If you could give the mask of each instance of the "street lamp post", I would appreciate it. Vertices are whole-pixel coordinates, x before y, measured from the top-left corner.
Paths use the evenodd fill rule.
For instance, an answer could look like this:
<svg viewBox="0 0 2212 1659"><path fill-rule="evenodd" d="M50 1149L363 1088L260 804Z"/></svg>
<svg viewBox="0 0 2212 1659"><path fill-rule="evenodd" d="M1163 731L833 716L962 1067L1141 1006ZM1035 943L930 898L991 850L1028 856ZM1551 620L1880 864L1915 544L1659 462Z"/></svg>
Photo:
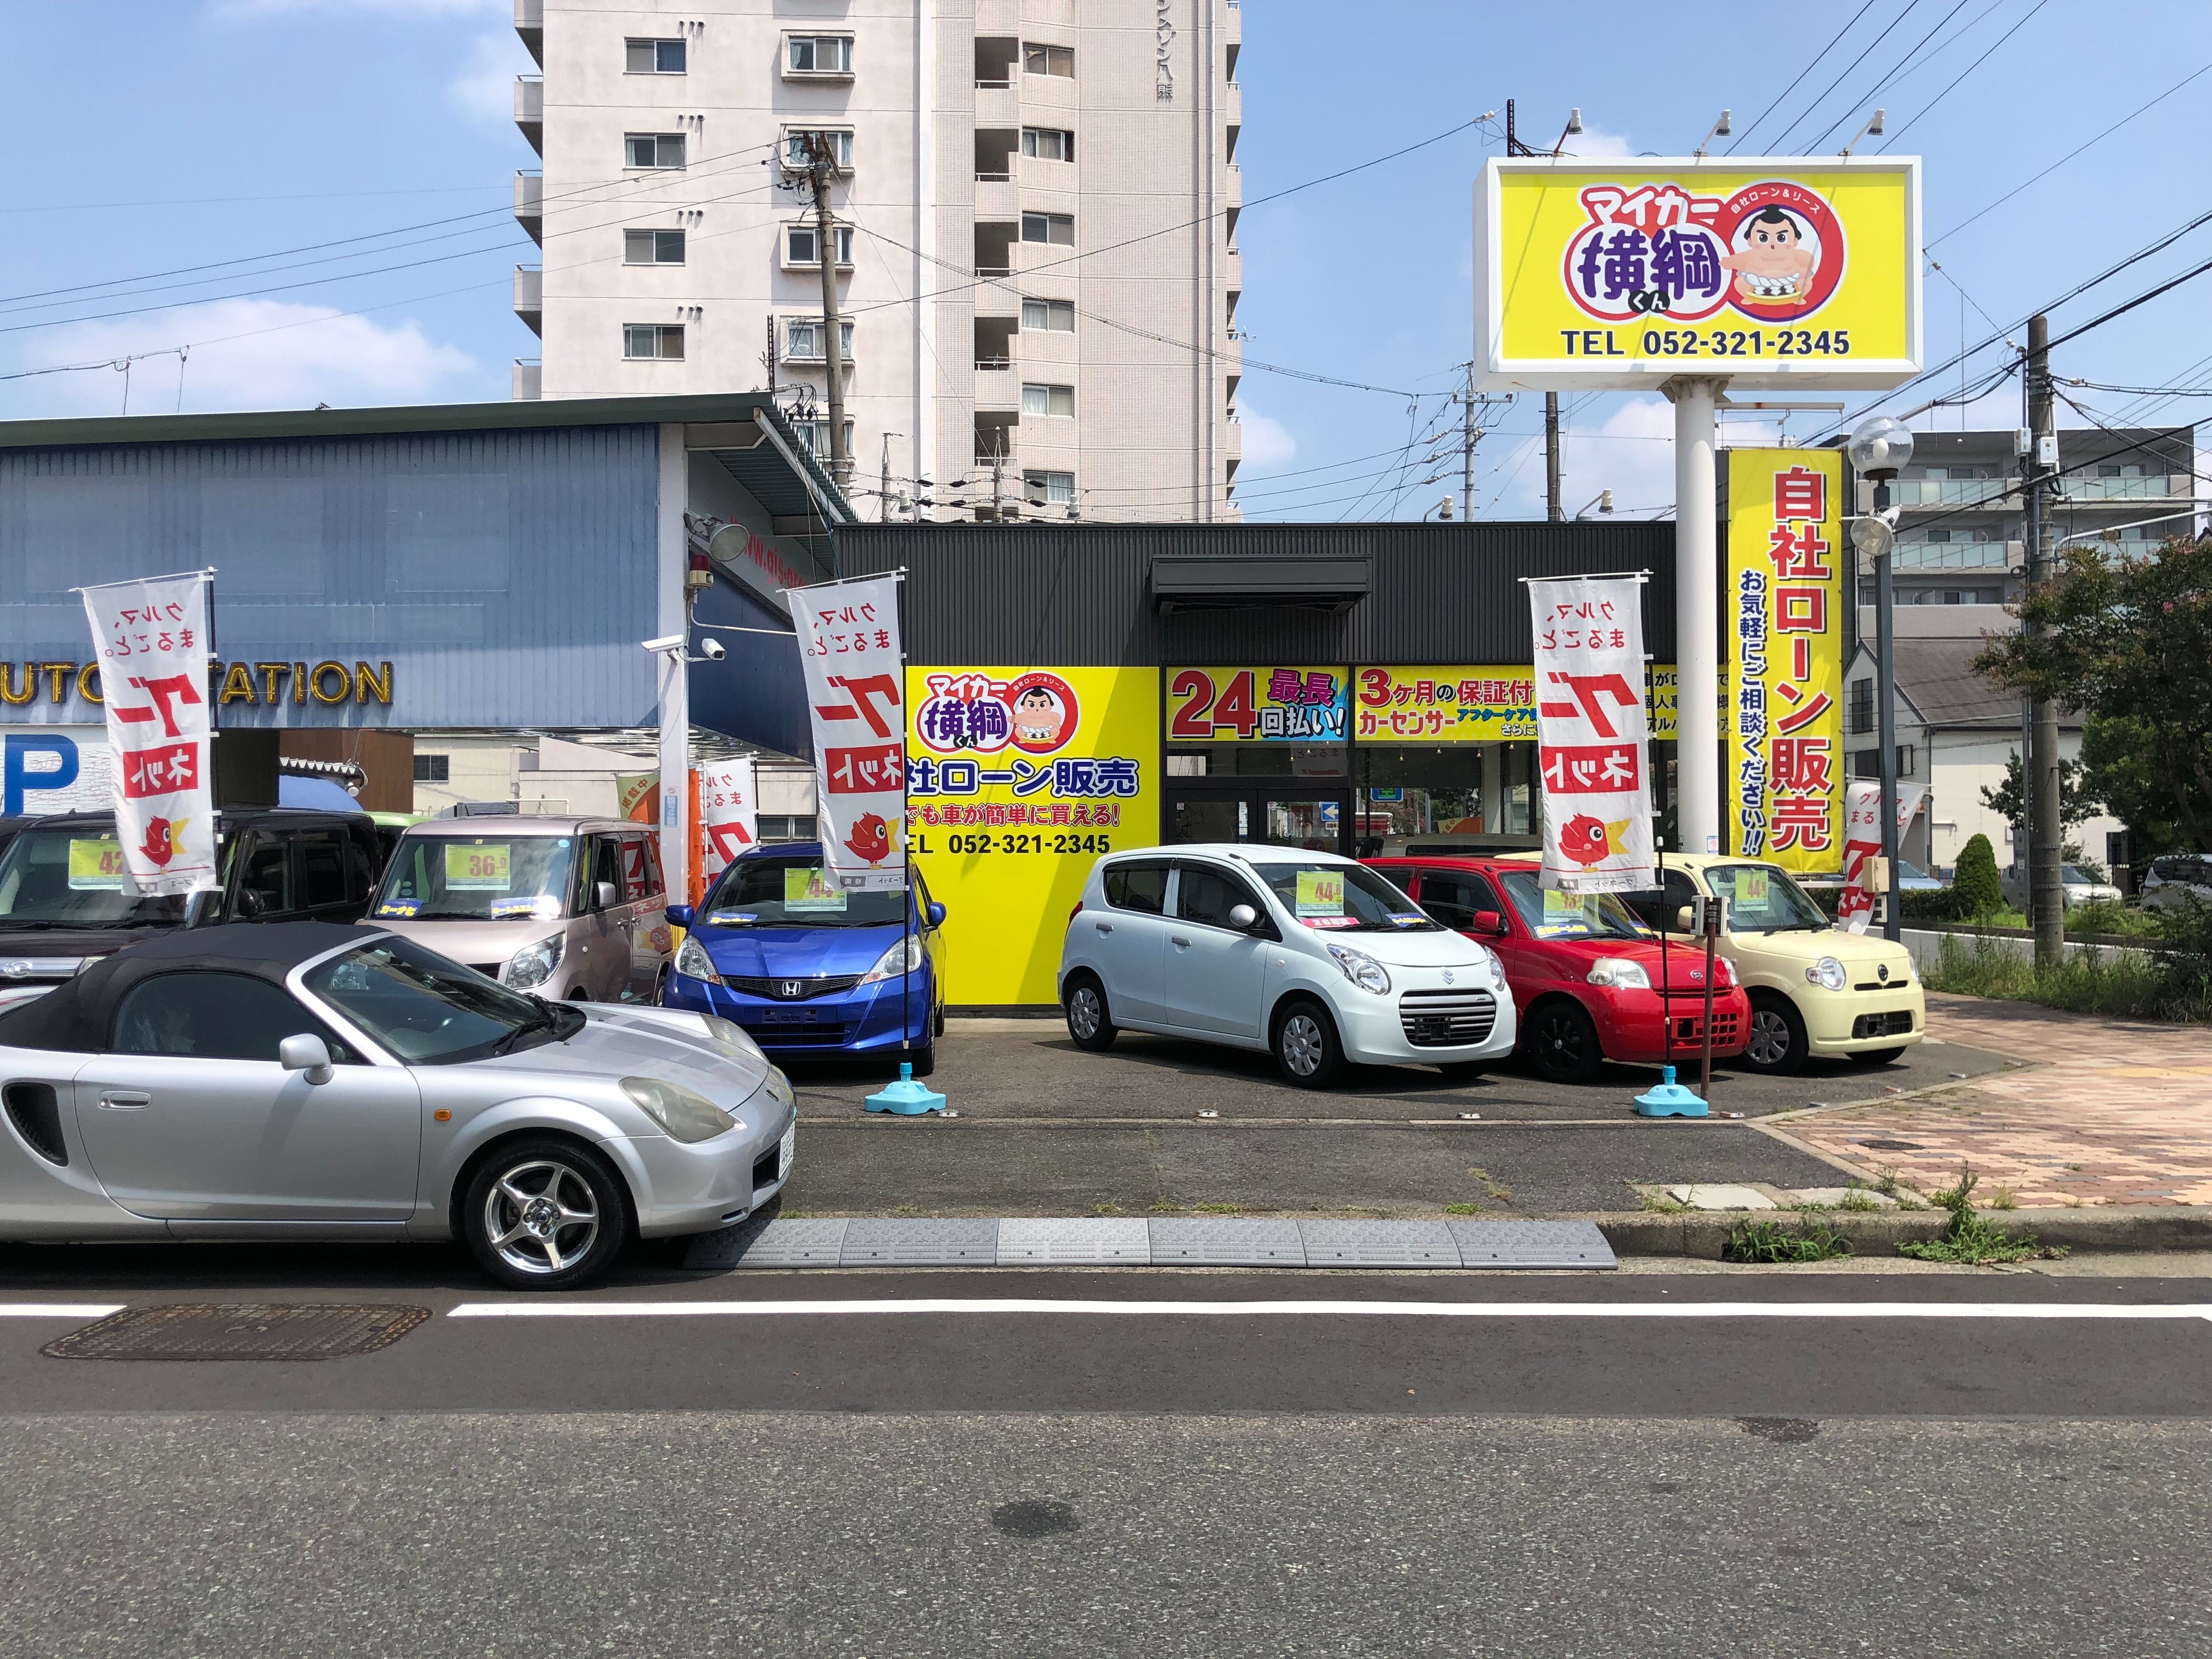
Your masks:
<svg viewBox="0 0 2212 1659"><path fill-rule="evenodd" d="M1845 453L1856 475L1874 483L1875 514L1854 515L1850 529L1854 546L1874 560L1876 567L1876 658L1880 794L1879 807L1882 854L1888 878L1883 900L1884 936L1893 942L1901 939L1901 915L1897 896L1898 847L1896 752L1894 714L1893 558L1898 508L1891 504L1889 483L1913 454L1914 435L1899 420L1877 416L1861 423L1847 442Z"/></svg>

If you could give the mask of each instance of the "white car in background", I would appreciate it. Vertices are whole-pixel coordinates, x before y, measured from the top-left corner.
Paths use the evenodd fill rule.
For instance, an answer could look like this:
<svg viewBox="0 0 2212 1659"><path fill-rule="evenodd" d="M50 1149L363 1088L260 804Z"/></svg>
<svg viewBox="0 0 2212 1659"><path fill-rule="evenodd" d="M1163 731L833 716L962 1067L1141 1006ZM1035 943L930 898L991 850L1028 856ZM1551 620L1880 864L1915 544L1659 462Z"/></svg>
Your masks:
<svg viewBox="0 0 2212 1659"><path fill-rule="evenodd" d="M2069 909L2082 904L2101 902L2122 903L2124 896L2118 887L2095 879L2073 863L2061 865L2062 908ZM2001 893L2007 902L2025 911L2030 901L2030 876L2020 865L2008 866L2000 875Z"/></svg>
<svg viewBox="0 0 2212 1659"><path fill-rule="evenodd" d="M2151 861L2142 885L2141 898L2144 908L2179 909L2192 901L2212 905L2212 859L2197 854L2165 854Z"/></svg>
<svg viewBox="0 0 2212 1659"><path fill-rule="evenodd" d="M1456 1079L1470 1079L1512 1053L1517 1035L1514 1006L1498 956L1479 943L1435 922L1383 875L1339 855L1255 845L1193 845L1109 855L1095 865L1066 933L1057 986L1072 1038L1085 1050L1103 1050L1127 1028L1270 1052L1290 1082L1318 1089L1337 1079L1346 1064L1434 1064Z"/></svg>

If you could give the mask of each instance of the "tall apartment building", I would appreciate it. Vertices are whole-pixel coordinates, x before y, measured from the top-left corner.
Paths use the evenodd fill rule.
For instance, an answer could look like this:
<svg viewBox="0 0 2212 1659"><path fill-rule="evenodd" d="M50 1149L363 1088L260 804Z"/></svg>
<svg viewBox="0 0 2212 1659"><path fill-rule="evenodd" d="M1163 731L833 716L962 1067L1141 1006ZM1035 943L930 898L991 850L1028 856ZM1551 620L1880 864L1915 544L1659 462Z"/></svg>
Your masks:
<svg viewBox="0 0 2212 1659"><path fill-rule="evenodd" d="M544 166L516 175L515 214L544 251L539 265L516 270L514 309L541 337L540 359L515 365L517 398L721 392L775 386L821 454L830 453L820 246L805 169L810 135L836 156L832 198L854 498L868 516L923 515L1217 520L1236 517L1239 169L1238 0L515 0L516 30L544 72L516 84L515 119Z"/></svg>

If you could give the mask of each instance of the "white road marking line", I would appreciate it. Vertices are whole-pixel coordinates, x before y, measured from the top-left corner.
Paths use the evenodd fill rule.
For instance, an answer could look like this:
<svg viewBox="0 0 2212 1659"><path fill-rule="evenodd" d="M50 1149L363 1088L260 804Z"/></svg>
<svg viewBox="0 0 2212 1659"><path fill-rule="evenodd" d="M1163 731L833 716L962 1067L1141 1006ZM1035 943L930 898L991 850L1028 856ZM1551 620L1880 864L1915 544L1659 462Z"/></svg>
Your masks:
<svg viewBox="0 0 2212 1659"><path fill-rule="evenodd" d="M2212 1304L2167 1304L1943 1303L1898 1301L1845 1303L1747 1302L1518 1302L1103 1300L1007 1298L915 1298L732 1301L524 1301L460 1304L448 1311L455 1318L535 1318L870 1316L926 1314L1160 1316L1302 1316L1502 1319L1823 1319L2212 1320Z"/></svg>
<svg viewBox="0 0 2212 1659"><path fill-rule="evenodd" d="M45 1318L94 1320L106 1317L123 1310L125 1304L0 1304L0 1318Z"/></svg>

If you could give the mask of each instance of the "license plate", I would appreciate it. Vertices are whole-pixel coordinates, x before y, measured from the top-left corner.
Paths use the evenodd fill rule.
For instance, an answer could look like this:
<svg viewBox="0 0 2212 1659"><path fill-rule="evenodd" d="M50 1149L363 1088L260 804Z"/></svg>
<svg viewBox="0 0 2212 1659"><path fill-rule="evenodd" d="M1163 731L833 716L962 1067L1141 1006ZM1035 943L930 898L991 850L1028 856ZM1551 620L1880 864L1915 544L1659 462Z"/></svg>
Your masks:
<svg viewBox="0 0 2212 1659"><path fill-rule="evenodd" d="M815 1023L819 1019L818 1011L811 1009L771 1007L762 1012L762 1017L766 1023L793 1023L797 1022Z"/></svg>
<svg viewBox="0 0 2212 1659"><path fill-rule="evenodd" d="M795 1152L796 1122L795 1118L781 1137L779 1146L778 1170L780 1177L788 1177Z"/></svg>

